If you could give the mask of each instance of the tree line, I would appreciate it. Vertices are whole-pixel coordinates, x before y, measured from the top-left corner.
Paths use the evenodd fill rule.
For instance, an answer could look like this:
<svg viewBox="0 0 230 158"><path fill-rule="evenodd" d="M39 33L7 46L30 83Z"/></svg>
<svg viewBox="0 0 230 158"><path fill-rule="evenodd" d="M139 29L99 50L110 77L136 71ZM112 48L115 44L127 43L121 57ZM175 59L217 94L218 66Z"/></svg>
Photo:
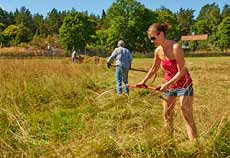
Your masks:
<svg viewBox="0 0 230 158"><path fill-rule="evenodd" d="M1 47L18 46L25 44L32 46L36 46L44 49L49 42L54 47L64 48L68 52L74 49L82 51L87 49L92 50L99 50L110 51L116 46L116 42L120 39L122 39L127 43L127 47L134 52L148 52L152 50L152 47L146 35L146 32L149 25L155 22L163 23L167 23L171 26L167 33L168 38L179 41L182 35L201 34L208 34L209 38L208 41L198 41L198 49L221 49L222 51L230 47L230 5L225 4L221 12L219 6L215 3L207 4L202 7L197 17L195 19L194 14L195 10L180 8L177 12L173 13L171 10L164 7L154 10L149 9L139 2L135 0L116 0L107 10L103 10L101 15L90 14L86 11L84 12L80 12L74 9L67 11L59 11L55 8L50 11L46 17L38 13L32 15L29 9L22 7L12 12L8 12L0 7L0 43ZM194 49L195 43L190 41L190 48Z"/></svg>

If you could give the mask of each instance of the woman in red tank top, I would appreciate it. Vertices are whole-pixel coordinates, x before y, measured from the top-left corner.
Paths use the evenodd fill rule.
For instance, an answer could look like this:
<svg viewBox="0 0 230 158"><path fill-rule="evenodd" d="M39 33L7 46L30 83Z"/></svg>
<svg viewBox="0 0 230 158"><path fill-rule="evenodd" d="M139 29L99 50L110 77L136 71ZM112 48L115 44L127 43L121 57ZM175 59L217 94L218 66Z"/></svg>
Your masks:
<svg viewBox="0 0 230 158"><path fill-rule="evenodd" d="M160 86L160 91L164 92L165 97L167 101L164 101L164 117L166 125L168 128L170 136L174 135L173 134L172 119L173 121L173 111L175 104L177 95L179 97L181 109L185 123L188 135L190 140L197 138L197 135L195 123L193 117L192 107L193 93L192 80L187 68L185 67L185 63L183 50L179 44L174 41L166 39L166 32L168 28L168 24L163 24L155 23L157 24L152 24L149 28L147 33L149 38L153 44L157 47L154 53L154 60L153 64L151 68L143 80L135 86L141 87L145 87L147 80L151 78L158 70L161 66L164 71L164 75L165 83Z"/></svg>

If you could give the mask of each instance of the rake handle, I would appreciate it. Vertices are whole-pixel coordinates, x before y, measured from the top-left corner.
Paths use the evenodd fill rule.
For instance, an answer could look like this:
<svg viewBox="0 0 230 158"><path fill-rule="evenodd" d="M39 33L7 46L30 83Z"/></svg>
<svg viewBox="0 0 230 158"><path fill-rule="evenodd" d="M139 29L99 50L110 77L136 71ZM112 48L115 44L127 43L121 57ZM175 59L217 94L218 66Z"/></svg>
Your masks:
<svg viewBox="0 0 230 158"><path fill-rule="evenodd" d="M140 69L131 68L130 70L142 72L146 72L147 74L148 71ZM111 65L112 67L116 67L116 65Z"/></svg>
<svg viewBox="0 0 230 158"><path fill-rule="evenodd" d="M145 85L144 87L140 87L136 85L129 84L128 87L133 88L140 88L152 90L156 91L160 91L160 87L153 87Z"/></svg>
<svg viewBox="0 0 230 158"><path fill-rule="evenodd" d="M133 88L141 88L145 89L152 90L160 92L160 88L162 87L158 86L160 87L153 87L145 85L144 87L139 87L136 85L130 85L129 83L128 87ZM167 99L163 96L159 96L159 98L167 102Z"/></svg>

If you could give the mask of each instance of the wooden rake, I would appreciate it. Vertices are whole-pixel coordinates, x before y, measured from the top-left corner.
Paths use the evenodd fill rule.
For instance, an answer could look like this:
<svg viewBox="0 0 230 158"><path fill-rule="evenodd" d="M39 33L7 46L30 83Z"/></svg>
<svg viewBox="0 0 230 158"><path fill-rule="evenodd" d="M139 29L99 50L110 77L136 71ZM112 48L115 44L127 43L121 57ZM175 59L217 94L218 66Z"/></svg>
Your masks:
<svg viewBox="0 0 230 158"><path fill-rule="evenodd" d="M166 98L162 96L162 92L160 90L161 87L160 86L158 87L154 87L145 85L142 87L136 86L138 85L129 84L128 87L131 88L137 88L151 90L151 91L155 91L157 93L152 94L154 95L161 94L157 96L159 97L159 98L165 101L167 101L167 99Z"/></svg>

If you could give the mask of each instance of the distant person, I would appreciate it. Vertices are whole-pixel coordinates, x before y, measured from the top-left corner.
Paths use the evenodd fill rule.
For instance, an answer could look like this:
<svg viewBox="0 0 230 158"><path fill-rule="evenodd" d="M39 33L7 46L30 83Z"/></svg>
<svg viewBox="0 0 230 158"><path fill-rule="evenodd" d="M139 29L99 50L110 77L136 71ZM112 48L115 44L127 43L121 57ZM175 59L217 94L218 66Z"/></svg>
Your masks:
<svg viewBox="0 0 230 158"><path fill-rule="evenodd" d="M72 62L75 63L76 63L77 57L77 53L75 49L72 53Z"/></svg>
<svg viewBox="0 0 230 158"><path fill-rule="evenodd" d="M47 49L50 50L51 48L50 44L48 43Z"/></svg>
<svg viewBox="0 0 230 158"><path fill-rule="evenodd" d="M54 55L52 53L52 49L49 43L48 44L47 48L48 50L48 55L50 56Z"/></svg>
<svg viewBox="0 0 230 158"><path fill-rule="evenodd" d="M148 36L151 41L156 47L154 54L153 64L149 71L143 80L136 85L140 87L145 87L147 80L151 78L158 70L160 66L163 68L164 72L165 83L160 86L159 85L160 91L164 92L164 95L166 99L164 102L164 117L166 125L168 128L169 135L173 137L173 111L176 101L176 97L179 97L180 105L183 117L187 131L188 136L190 140L197 138L197 133L195 123L193 117L192 100L193 102L193 88L192 79L185 65L184 52L180 45L174 41L170 40L166 38L166 32L168 28L168 24L163 24L155 23L150 26L147 32Z"/></svg>
<svg viewBox="0 0 230 158"><path fill-rule="evenodd" d="M120 95L122 94L122 80L124 84L124 91L125 95L129 96L128 79L128 74L129 70L131 67L132 60L132 56L130 52L126 47L125 49L125 44L123 40L119 40L117 44L118 47L114 49L114 50L109 58L108 57L107 64L108 68L110 68L113 61L114 60L116 60L116 65L115 63L116 69L115 75L116 77L117 87L116 85L117 94Z"/></svg>

